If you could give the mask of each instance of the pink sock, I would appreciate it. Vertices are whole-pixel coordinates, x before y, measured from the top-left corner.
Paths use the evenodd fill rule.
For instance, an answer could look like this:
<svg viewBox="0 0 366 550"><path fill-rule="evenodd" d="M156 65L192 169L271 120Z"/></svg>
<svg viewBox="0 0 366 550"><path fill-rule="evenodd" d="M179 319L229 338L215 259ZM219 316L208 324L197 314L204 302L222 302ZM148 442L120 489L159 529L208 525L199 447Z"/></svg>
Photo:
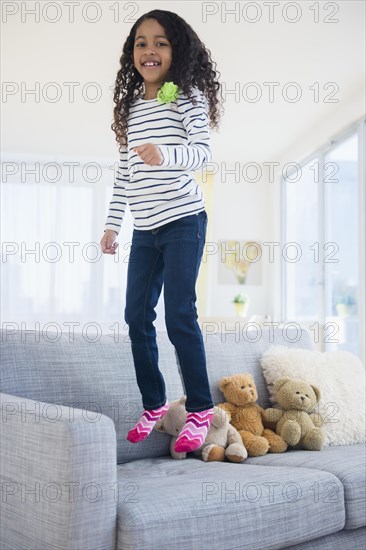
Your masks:
<svg viewBox="0 0 366 550"><path fill-rule="evenodd" d="M168 399L165 404L158 408L144 411L139 420L133 428L128 432L127 439L128 440L133 443L136 443L141 441L148 437L157 421L165 415L169 408L169 404Z"/></svg>
<svg viewBox="0 0 366 550"><path fill-rule="evenodd" d="M177 452L190 452L198 448L203 444L212 421L214 414L214 409L213 408L202 411L196 412L187 412L186 422L176 441L173 449Z"/></svg>

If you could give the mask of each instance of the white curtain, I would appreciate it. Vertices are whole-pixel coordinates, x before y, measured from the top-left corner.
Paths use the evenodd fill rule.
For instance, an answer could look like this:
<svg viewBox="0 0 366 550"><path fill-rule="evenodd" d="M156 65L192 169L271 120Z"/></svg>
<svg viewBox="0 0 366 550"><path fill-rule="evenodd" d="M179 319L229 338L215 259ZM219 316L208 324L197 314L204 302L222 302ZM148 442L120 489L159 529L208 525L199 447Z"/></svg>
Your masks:
<svg viewBox="0 0 366 550"><path fill-rule="evenodd" d="M128 208L118 239L118 253L114 256L102 253L99 243L103 233L113 186L117 163L74 159L76 166L71 170L70 159L23 158L7 157L3 162L1 201L1 294L1 319L3 327L39 331L46 338L48 333L61 333L84 332L86 339L97 339L99 335L109 333L125 333L128 328L124 320L124 312L128 261L133 229L132 216ZM165 330L163 291L156 309L157 317L154 323L157 330Z"/></svg>

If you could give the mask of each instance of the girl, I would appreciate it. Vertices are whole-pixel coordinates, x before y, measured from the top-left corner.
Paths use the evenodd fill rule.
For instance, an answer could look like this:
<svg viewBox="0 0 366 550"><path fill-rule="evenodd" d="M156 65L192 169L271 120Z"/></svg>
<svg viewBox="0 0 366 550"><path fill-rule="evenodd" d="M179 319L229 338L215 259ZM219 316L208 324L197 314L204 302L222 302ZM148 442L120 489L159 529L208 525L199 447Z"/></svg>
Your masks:
<svg viewBox="0 0 366 550"><path fill-rule="evenodd" d="M127 439L134 444L150 435L153 426L169 409L164 379L158 367L158 352L154 322L156 316L155 309L164 283L165 320L168 336L176 350L187 397L185 405L187 413L186 422L175 443L176 452L190 452L201 446L212 421L214 404L210 392L202 334L197 319L195 286L204 247L208 220L201 189L194 179L194 171L211 159L209 126L217 127L219 118L217 94L221 86L217 80L209 52L190 26L175 13L163 10L153 10L138 18L124 44L115 86L114 100L115 104L113 129L120 147L121 160L101 244L103 253L115 254L118 244L114 242L122 224L127 201L134 219L134 226L128 268L124 318L128 325L137 382L142 396L144 411L136 425L128 432Z"/></svg>

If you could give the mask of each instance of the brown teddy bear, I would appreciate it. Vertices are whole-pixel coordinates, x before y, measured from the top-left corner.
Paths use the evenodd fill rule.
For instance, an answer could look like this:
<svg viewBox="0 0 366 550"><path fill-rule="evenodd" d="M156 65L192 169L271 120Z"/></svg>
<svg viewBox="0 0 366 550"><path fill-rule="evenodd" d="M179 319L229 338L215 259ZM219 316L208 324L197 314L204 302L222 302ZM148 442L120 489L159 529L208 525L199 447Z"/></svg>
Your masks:
<svg viewBox="0 0 366 550"><path fill-rule="evenodd" d="M240 436L233 426L229 422L230 417L226 412L215 406L215 411L214 416L203 445L194 451L194 455L199 456L202 460L207 462L214 461L224 461L226 456L228 461L239 463L243 462L248 455ZM187 412L185 408L186 396L182 396L179 400L171 402L168 410L164 417L157 421L154 427L156 431L168 433L173 435L170 446L171 456L176 459L186 459L187 452L176 452L174 449L175 442L186 421Z"/></svg>
<svg viewBox="0 0 366 550"><path fill-rule="evenodd" d="M243 373L222 378L219 383L220 389L225 396L226 402L216 405L230 414L231 418L230 422L234 426L241 436L243 442L248 452L248 456L259 456L271 452L278 453L286 451L287 445L283 438L267 426L275 426L271 420L266 420L266 428L263 424L265 410L256 403L258 396L257 391L253 376L249 373Z"/></svg>
<svg viewBox="0 0 366 550"><path fill-rule="evenodd" d="M281 408L270 408L265 411L265 418L269 421L276 422L276 433L286 441L288 445L296 449L321 450L324 444L324 434L321 428L324 422L322 418L319 414L311 412L319 401L321 397L321 393L319 387L309 384L301 379L291 379L287 377L281 377L275 382L274 387L275 399Z"/></svg>

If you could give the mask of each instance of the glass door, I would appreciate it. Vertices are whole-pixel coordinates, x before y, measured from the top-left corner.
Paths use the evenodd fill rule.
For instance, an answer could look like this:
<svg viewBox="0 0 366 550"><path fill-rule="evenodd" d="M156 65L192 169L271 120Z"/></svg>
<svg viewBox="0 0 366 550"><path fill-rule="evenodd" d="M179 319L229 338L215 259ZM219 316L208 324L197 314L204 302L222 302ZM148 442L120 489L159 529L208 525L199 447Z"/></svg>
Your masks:
<svg viewBox="0 0 366 550"><path fill-rule="evenodd" d="M333 342L325 340L325 350L347 350L359 355L360 349L359 327L360 323L359 307L360 273L360 238L361 230L359 207L360 203L359 188L359 180L358 135L354 132L351 136L334 146L324 157L327 174L324 178L324 227L325 241L329 243L328 250L329 254L324 263L325 301L325 314L326 322L334 323L335 328Z"/></svg>
<svg viewBox="0 0 366 550"><path fill-rule="evenodd" d="M314 261L314 256L317 252L313 244L317 242L320 229L318 217L319 205L317 174L318 159L315 157L290 175L284 183L284 209L286 213L285 223L283 229L284 240L282 248L282 258L284 267L283 276L285 303L285 321L295 321L299 320L311 322L318 319L321 306L321 294L319 290L319 283L321 279L321 273L319 269L319 262Z"/></svg>
<svg viewBox="0 0 366 550"><path fill-rule="evenodd" d="M333 140L330 145L316 152L301 163L301 170L292 171L282 183L282 322L295 322L311 331L317 348L323 351L348 350L363 359L365 352L365 247L365 119L355 124L337 140Z"/></svg>

